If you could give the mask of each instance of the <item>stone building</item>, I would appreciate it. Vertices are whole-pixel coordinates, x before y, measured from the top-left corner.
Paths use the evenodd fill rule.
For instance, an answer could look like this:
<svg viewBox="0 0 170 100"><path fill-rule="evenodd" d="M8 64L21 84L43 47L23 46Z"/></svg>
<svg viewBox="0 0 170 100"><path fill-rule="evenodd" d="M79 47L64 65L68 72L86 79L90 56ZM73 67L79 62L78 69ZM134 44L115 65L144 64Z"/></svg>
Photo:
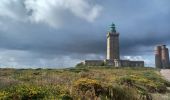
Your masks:
<svg viewBox="0 0 170 100"><path fill-rule="evenodd" d="M108 32L107 37L107 59L112 60L116 59L120 59L119 46L119 33L116 32L115 26L116 25L112 24L110 32Z"/></svg>
<svg viewBox="0 0 170 100"><path fill-rule="evenodd" d="M169 51L167 47L165 46L167 45L158 45L157 47L156 45L155 52L155 64L156 68L170 68L169 54Z"/></svg>
<svg viewBox="0 0 170 100"><path fill-rule="evenodd" d="M103 66L103 65L107 66L122 67L144 67L144 61L138 61L122 60L120 58L119 41L119 33L116 31L115 24L112 24L110 30L107 34L107 52L106 59L104 60L86 60L82 62L83 65L90 66Z"/></svg>

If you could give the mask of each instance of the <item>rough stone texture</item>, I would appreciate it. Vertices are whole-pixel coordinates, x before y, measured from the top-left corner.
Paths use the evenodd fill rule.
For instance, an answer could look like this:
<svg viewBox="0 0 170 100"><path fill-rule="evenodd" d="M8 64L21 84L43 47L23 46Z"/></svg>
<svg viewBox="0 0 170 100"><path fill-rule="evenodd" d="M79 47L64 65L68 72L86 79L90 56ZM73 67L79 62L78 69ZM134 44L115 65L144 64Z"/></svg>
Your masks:
<svg viewBox="0 0 170 100"><path fill-rule="evenodd" d="M157 46L155 49L155 64L157 68L170 68L169 54L169 51L167 47L166 49L166 45L159 45L161 46Z"/></svg>
<svg viewBox="0 0 170 100"><path fill-rule="evenodd" d="M107 35L107 60L120 59L119 48L119 33L113 32L109 32Z"/></svg>
<svg viewBox="0 0 170 100"><path fill-rule="evenodd" d="M144 67L144 61L137 61L123 60L119 60L115 59L114 61L115 63L115 67Z"/></svg>
<svg viewBox="0 0 170 100"><path fill-rule="evenodd" d="M108 59L104 60L104 64L108 66L115 66L114 60L106 60Z"/></svg>
<svg viewBox="0 0 170 100"><path fill-rule="evenodd" d="M144 67L144 61L137 61L123 60L113 59L115 60L85 60L83 63L84 65L89 66L104 66L105 64L105 66L120 67Z"/></svg>
<svg viewBox="0 0 170 100"><path fill-rule="evenodd" d="M161 56L161 46L157 46L155 49L155 64L156 68L161 68L162 67Z"/></svg>
<svg viewBox="0 0 170 100"><path fill-rule="evenodd" d="M102 60L86 60L82 63L85 65L90 66L103 66L104 65L104 61Z"/></svg>
<svg viewBox="0 0 170 100"><path fill-rule="evenodd" d="M133 67L144 67L144 61L130 61L130 65L128 66Z"/></svg>
<svg viewBox="0 0 170 100"><path fill-rule="evenodd" d="M167 49L165 45L163 45L161 46L162 52L161 51L162 55L161 53L162 57L161 55L162 59L162 66L163 68L167 68L169 65L169 63L167 62L169 62L167 58Z"/></svg>
<svg viewBox="0 0 170 100"><path fill-rule="evenodd" d="M167 47L166 50L166 68L170 68L170 64L169 57L169 51Z"/></svg>

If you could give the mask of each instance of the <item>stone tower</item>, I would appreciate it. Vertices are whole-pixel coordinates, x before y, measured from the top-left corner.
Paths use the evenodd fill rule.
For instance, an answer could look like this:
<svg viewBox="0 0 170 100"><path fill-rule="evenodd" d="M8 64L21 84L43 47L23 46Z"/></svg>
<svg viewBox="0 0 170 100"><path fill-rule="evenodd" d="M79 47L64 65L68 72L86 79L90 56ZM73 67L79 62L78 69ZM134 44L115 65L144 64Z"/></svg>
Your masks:
<svg viewBox="0 0 170 100"><path fill-rule="evenodd" d="M155 49L155 64L156 68L161 68L162 67L161 54L161 46L157 46Z"/></svg>
<svg viewBox="0 0 170 100"><path fill-rule="evenodd" d="M119 33L117 33L115 28L115 24L112 24L110 30L107 35L107 60L112 60L116 59L119 60L120 59L119 48Z"/></svg>
<svg viewBox="0 0 170 100"><path fill-rule="evenodd" d="M170 69L170 64L169 55L169 51L167 47L166 50L166 56L167 64L167 68Z"/></svg>
<svg viewBox="0 0 170 100"><path fill-rule="evenodd" d="M167 47L166 49L166 45L162 45L161 47L162 51L161 55L162 57L162 67L164 68L168 68L169 66L169 51Z"/></svg>
<svg viewBox="0 0 170 100"><path fill-rule="evenodd" d="M170 68L169 54L169 51L167 47L165 46L167 45L159 45L161 46L157 46L155 49L155 64L157 68Z"/></svg>

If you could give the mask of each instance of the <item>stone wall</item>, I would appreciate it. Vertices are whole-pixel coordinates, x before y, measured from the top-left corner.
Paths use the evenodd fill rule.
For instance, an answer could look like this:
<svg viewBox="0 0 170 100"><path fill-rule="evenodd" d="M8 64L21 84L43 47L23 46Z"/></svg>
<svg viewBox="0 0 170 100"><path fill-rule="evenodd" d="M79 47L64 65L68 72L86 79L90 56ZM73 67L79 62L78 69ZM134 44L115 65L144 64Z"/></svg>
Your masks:
<svg viewBox="0 0 170 100"><path fill-rule="evenodd" d="M144 67L144 61L137 61L123 60L113 59L115 60L86 60L82 63L86 66L105 66L120 67Z"/></svg>
<svg viewBox="0 0 170 100"><path fill-rule="evenodd" d="M104 65L109 66L115 66L114 60L105 60L104 63Z"/></svg>
<svg viewBox="0 0 170 100"><path fill-rule="evenodd" d="M144 61L136 61L124 60L120 60L120 67L144 67Z"/></svg>
<svg viewBox="0 0 170 100"><path fill-rule="evenodd" d="M102 60L85 60L83 63L84 65L89 66L103 66L104 65L104 61Z"/></svg>
<svg viewBox="0 0 170 100"><path fill-rule="evenodd" d="M130 61L130 65L128 66L133 67L144 67L144 61Z"/></svg>

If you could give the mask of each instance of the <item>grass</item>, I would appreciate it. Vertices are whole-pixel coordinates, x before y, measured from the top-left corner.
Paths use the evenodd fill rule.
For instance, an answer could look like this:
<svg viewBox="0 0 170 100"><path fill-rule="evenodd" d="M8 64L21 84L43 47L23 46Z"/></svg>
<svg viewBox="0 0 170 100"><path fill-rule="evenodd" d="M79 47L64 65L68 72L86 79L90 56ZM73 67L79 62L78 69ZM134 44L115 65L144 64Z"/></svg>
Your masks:
<svg viewBox="0 0 170 100"><path fill-rule="evenodd" d="M153 100L161 95L165 96L168 92L167 87L170 86L170 83L163 79L159 74L159 70L151 68L132 68L128 67L124 68L102 67L96 67L90 66L88 67L71 68L63 69L6 69L0 69L0 100L34 100L38 99L45 100L49 99L62 100L79 100L77 99L86 100L95 100L99 99L104 100Z"/></svg>

